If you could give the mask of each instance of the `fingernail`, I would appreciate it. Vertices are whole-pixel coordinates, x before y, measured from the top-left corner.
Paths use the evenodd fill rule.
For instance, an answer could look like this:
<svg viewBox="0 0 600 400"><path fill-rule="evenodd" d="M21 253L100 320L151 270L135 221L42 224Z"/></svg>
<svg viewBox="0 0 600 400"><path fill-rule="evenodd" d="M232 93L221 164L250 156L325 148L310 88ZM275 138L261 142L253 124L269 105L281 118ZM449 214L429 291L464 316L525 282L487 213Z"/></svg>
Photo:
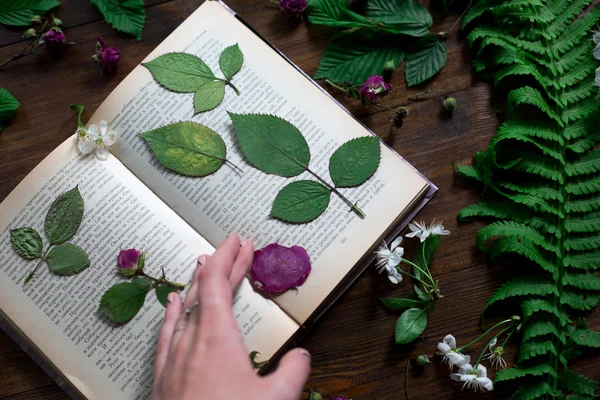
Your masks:
<svg viewBox="0 0 600 400"><path fill-rule="evenodd" d="M305 358L310 365L311 362L311 356L309 352L308 351L304 349L300 349L300 354L305 357Z"/></svg>
<svg viewBox="0 0 600 400"><path fill-rule="evenodd" d="M198 264L203 265L206 263L206 255L202 255L198 257Z"/></svg>
<svg viewBox="0 0 600 400"><path fill-rule="evenodd" d="M240 242L240 247L244 247L247 243L248 241L246 239L242 239Z"/></svg>
<svg viewBox="0 0 600 400"><path fill-rule="evenodd" d="M175 297L176 295L173 291L171 294L170 292L167 298L167 303L170 304L174 302L175 301Z"/></svg>

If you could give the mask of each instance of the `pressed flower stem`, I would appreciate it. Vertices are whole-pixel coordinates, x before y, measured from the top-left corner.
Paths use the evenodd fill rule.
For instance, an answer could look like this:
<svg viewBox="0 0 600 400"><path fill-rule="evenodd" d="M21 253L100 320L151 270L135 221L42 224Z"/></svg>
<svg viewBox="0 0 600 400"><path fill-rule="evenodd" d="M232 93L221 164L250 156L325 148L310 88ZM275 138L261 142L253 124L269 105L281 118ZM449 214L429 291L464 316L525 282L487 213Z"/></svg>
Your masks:
<svg viewBox="0 0 600 400"><path fill-rule="evenodd" d="M163 283L174 288L178 290L185 288L184 284L177 283L175 282L171 282L167 280L163 277L159 278L155 278L151 276L148 275L142 271L137 271L137 274L145 277L151 280L155 283L155 286L157 286L162 283Z"/></svg>
<svg viewBox="0 0 600 400"><path fill-rule="evenodd" d="M1 64L0 65L0 69L11 62L15 61L21 58L25 57L34 53L35 49L32 49L27 52L26 51L36 42L38 37L36 36L21 52L6 60Z"/></svg>
<svg viewBox="0 0 600 400"><path fill-rule="evenodd" d="M33 277L35 273L44 261L45 261L48 254L53 246L51 244L46 250L36 266L28 275L24 280L24 284L27 284Z"/></svg>
<svg viewBox="0 0 600 400"><path fill-rule="evenodd" d="M476 364L474 365L473 369L476 370L482 359L486 351L489 347L493 340L495 339L504 333L508 330L512 328L512 326L509 326L504 329L498 333L494 336L492 338L488 343L481 353L478 359Z"/></svg>
<svg viewBox="0 0 600 400"><path fill-rule="evenodd" d="M502 345L503 348L507 343L511 336L515 333L517 329L515 329L509 333L506 338Z"/></svg>
<svg viewBox="0 0 600 400"><path fill-rule="evenodd" d="M230 80L218 78L214 78L217 80L223 82L227 85L228 85L235 90L235 91L238 96L242 93L239 90Z"/></svg>
<svg viewBox="0 0 600 400"><path fill-rule="evenodd" d="M397 271L401 273L411 277L416 280L420 282L427 288L431 288L431 285L418 278L414 275L407 272L403 270L398 266L396 266Z"/></svg>
<svg viewBox="0 0 600 400"><path fill-rule="evenodd" d="M322 183L330 190L335 193L348 205L363 219L367 216L365 213L348 199L334 187L329 184L323 179L318 175L307 167L305 167L306 171L310 173Z"/></svg>
<svg viewBox="0 0 600 400"><path fill-rule="evenodd" d="M407 399L410 400L411 398L409 392L409 372L410 360L411 359L407 360L405 372L405 394Z"/></svg>
<svg viewBox="0 0 600 400"><path fill-rule="evenodd" d="M431 275L431 274L428 270L424 270L418 266L416 264L405 259L403 259L401 260L410 265L414 268L418 270L423 274L428 277L431 282L433 286L435 286L435 282Z"/></svg>
<svg viewBox="0 0 600 400"><path fill-rule="evenodd" d="M498 323L486 331L476 339L465 345L456 350L456 352L461 352L465 349L469 347L471 345L479 341L480 340L493 330L502 325L510 322L514 322L514 320L512 319L508 319Z"/></svg>

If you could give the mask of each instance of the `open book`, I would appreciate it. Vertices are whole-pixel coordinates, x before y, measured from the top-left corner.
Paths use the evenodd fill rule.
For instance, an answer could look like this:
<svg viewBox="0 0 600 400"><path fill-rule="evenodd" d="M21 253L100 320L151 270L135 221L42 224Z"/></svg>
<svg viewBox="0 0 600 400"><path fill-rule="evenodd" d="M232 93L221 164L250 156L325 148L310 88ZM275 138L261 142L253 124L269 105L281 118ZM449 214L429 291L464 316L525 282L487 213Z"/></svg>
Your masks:
<svg viewBox="0 0 600 400"><path fill-rule="evenodd" d="M0 205L0 303L5 328L75 397L90 399L149 399L153 378L154 349L165 309L152 296L133 320L120 326L113 323L99 311L100 296L112 285L122 280L115 272L118 250L133 247L146 251L148 274L159 275L162 266L172 281L190 282L199 255L211 252L232 230L253 241L257 249L275 241L286 246L301 245L307 249L314 269L302 287L272 298L255 291L246 278L235 295L233 310L248 351L259 350L262 359L270 359L301 335L371 262L373 249L383 240L397 233L437 189L388 147L382 145L381 165L375 175L359 188L344 189L349 198L356 200L367 216L363 220L336 197L322 216L307 224L289 224L268 217L272 200L289 179L262 173L247 163L237 148L227 111L242 113L270 113L290 121L304 133L313 154L311 167L327 177L327 160L338 146L353 138L372 134L295 66L250 29L221 2L207 1L154 51L145 62L167 52L180 51L200 56L214 70L218 70L218 56L226 46L238 43L246 60L235 82L242 92L238 97L229 87L223 103L213 111L194 116L191 95L173 93L159 86L145 67L138 66L101 105L89 122L109 121L120 136L107 161L78 155L73 137L54 150ZM53 199L77 185L85 201L83 223L73 241L90 255L91 266L80 274L67 277L54 275L43 267L26 286L22 282L33 265L16 254L11 247L9 230L29 225L42 233L45 215ZM139 134L160 126L184 120L194 120L218 132L227 144L229 159L244 170L242 175L226 165L204 179L180 176L163 168Z"/></svg>

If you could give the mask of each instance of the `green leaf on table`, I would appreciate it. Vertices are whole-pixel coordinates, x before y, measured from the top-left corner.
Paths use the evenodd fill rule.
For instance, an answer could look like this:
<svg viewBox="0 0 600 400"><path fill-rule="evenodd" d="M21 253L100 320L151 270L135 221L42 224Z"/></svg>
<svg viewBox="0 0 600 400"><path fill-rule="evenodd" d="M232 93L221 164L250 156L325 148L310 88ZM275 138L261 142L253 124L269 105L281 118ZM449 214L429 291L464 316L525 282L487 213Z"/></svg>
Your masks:
<svg viewBox="0 0 600 400"><path fill-rule="evenodd" d="M135 316L143 306L147 294L150 290L152 285L151 281L145 278L135 278L130 282L126 282L117 284L108 289L102 297L100 304L100 310L112 320L117 323L127 322Z"/></svg>
<svg viewBox="0 0 600 400"><path fill-rule="evenodd" d="M422 269L425 270L430 266L431 260L437 251L438 248L441 241L441 236L437 235L431 235L426 238L426 240L420 243L416 250L414 255L413 262ZM413 268L414 275L421 279L423 274L417 268Z"/></svg>
<svg viewBox="0 0 600 400"><path fill-rule="evenodd" d="M159 302L160 302L166 309L168 301L167 303L168 296L170 293L177 292L177 289L176 289L171 286L158 286L156 289L156 296Z"/></svg>
<svg viewBox="0 0 600 400"><path fill-rule="evenodd" d="M279 192L273 204L271 212L271 216L287 222L298 223L303 223L308 222L318 217L327 209L330 199L331 191L322 184L314 181L304 180L300 180L287 185Z"/></svg>
<svg viewBox="0 0 600 400"><path fill-rule="evenodd" d="M380 138L373 136L367 136L353 139L345 143L336 150L331 157L329 167L331 177L336 187L352 187L360 185L373 175L379 167L381 153Z"/></svg>
<svg viewBox="0 0 600 400"><path fill-rule="evenodd" d="M374 27L376 24L363 16L352 11L348 8L346 0L308 0L307 7L305 12L310 23L327 26L352 28L361 27Z"/></svg>
<svg viewBox="0 0 600 400"><path fill-rule="evenodd" d="M37 231L31 228L18 228L10 231L11 243L14 250L22 257L29 260L38 259L42 257L43 246L42 239Z"/></svg>
<svg viewBox="0 0 600 400"><path fill-rule="evenodd" d="M220 66L221 70L227 79L230 80L235 74L239 72L243 64L244 58L243 54L239 47L237 43L235 45L228 47L221 53L219 61Z"/></svg>
<svg viewBox="0 0 600 400"><path fill-rule="evenodd" d="M20 105L18 101L9 91L4 88L0 88L0 133L2 130L14 116Z"/></svg>
<svg viewBox="0 0 600 400"><path fill-rule="evenodd" d="M201 86L195 93L194 98L194 112L199 113L211 110L217 107L222 101L225 95L225 81L210 81Z"/></svg>
<svg viewBox="0 0 600 400"><path fill-rule="evenodd" d="M96 7L106 21L116 30L122 32L135 36L138 41L141 40L142 32L144 28L146 17L143 0L90 0L90 3Z"/></svg>
<svg viewBox="0 0 600 400"><path fill-rule="evenodd" d="M226 146L222 138L214 131L202 125L192 122L180 122L143 133L141 136L148 144L162 165L166 168L183 175L197 177L206 176L218 170L226 160Z"/></svg>
<svg viewBox="0 0 600 400"><path fill-rule="evenodd" d="M70 275L79 273L90 266L90 261L88 256L82 249L75 245L67 243L55 246L46 257L46 261L53 272L59 275Z"/></svg>
<svg viewBox="0 0 600 400"><path fill-rule="evenodd" d="M402 313L397 322L395 333L395 340L396 344L407 344L415 340L424 330L427 324L427 312L425 309L411 308Z"/></svg>
<svg viewBox="0 0 600 400"><path fill-rule="evenodd" d="M427 303L423 301L409 298L385 298L379 298L383 305L390 310L401 310L409 308L417 308L421 309L425 307Z"/></svg>
<svg viewBox="0 0 600 400"><path fill-rule="evenodd" d="M71 239L76 233L81 223L84 209L84 203L80 193L78 187L75 188L59 196L52 204L46 216L45 223L45 233L51 245L55 245L63 243Z"/></svg>
<svg viewBox="0 0 600 400"><path fill-rule="evenodd" d="M293 177L307 170L310 159L310 151L307 143L301 132L292 124L276 116L260 114L235 114L230 112L229 115L233 122L234 129L237 140L244 155L251 164L263 172L288 177Z"/></svg>
<svg viewBox="0 0 600 400"><path fill-rule="evenodd" d="M414 86L424 82L437 74L445 64L447 55L447 51L445 43L441 42L436 36L432 35L423 38L419 40L412 51L406 57L405 73L406 81L408 86Z"/></svg>
<svg viewBox="0 0 600 400"><path fill-rule="evenodd" d="M367 3L366 10L366 18L384 23L386 28L393 29L395 32L412 36L419 37L427 35L433 22L431 15L425 7L414 0L371 0Z"/></svg>
<svg viewBox="0 0 600 400"><path fill-rule="evenodd" d="M313 78L318 79L328 79L333 82L339 84L358 85L363 83L369 77L373 75L382 75L385 63L392 60L397 68L405 57L405 49L396 38L384 37L380 34L376 35L372 32L365 32L361 30L332 40L322 57L317 72Z"/></svg>
<svg viewBox="0 0 600 400"><path fill-rule="evenodd" d="M184 93L191 93L195 92L204 85L215 80L215 76L213 72L200 58L190 54L179 52L174 52L162 55L149 62L141 63L150 71L154 78L159 84L172 91Z"/></svg>
<svg viewBox="0 0 600 400"><path fill-rule="evenodd" d="M36 15L43 15L61 4L56 0L0 0L0 23L11 26L26 26L31 25L32 21L30 20Z"/></svg>

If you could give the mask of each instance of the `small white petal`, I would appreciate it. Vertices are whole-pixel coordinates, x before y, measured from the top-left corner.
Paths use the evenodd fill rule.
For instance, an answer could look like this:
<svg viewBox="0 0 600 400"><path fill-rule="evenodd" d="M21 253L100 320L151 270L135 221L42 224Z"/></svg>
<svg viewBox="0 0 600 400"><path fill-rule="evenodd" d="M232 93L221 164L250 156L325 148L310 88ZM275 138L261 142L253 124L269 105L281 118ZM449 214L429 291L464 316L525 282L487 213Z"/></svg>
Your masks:
<svg viewBox="0 0 600 400"><path fill-rule="evenodd" d="M452 350L450 346L448 344L444 343L438 343L438 350L443 354L447 354Z"/></svg>
<svg viewBox="0 0 600 400"><path fill-rule="evenodd" d="M402 255L404 254L403 248L398 248L391 252L388 256L387 261L387 265L390 267L394 267L399 265L400 264L402 259Z"/></svg>
<svg viewBox="0 0 600 400"><path fill-rule="evenodd" d="M106 147L102 146L96 146L96 156L99 160L104 161L108 158L109 154L109 150Z"/></svg>
<svg viewBox="0 0 600 400"><path fill-rule="evenodd" d="M109 127L105 135L103 135L103 141L106 146L111 146L115 143L117 139L117 132L111 129Z"/></svg>
<svg viewBox="0 0 600 400"><path fill-rule="evenodd" d="M600 45L598 45L594 48L593 53L593 55L596 59L600 60Z"/></svg>
<svg viewBox="0 0 600 400"><path fill-rule="evenodd" d="M443 340L444 344L445 343L453 349L457 348L456 347L456 341L452 334L448 334Z"/></svg>
<svg viewBox="0 0 600 400"><path fill-rule="evenodd" d="M477 380L481 386L482 386L489 391L493 391L493 381L486 377L479 377L481 378L477 378Z"/></svg>
<svg viewBox="0 0 600 400"><path fill-rule="evenodd" d="M98 127L100 134L101 137L104 137L106 134L107 129L108 125L106 121L104 120L103 120L99 123Z"/></svg>
<svg viewBox="0 0 600 400"><path fill-rule="evenodd" d="M489 350L490 352L494 350L493 349L497 343L497 338L495 338L490 342L489 346Z"/></svg>
<svg viewBox="0 0 600 400"><path fill-rule="evenodd" d="M479 364L477 370L478 376L481 377L487 377L487 371L486 367L481 364Z"/></svg>
<svg viewBox="0 0 600 400"><path fill-rule="evenodd" d="M596 31L594 31L593 40L594 44L598 45L599 43L600 45L600 32Z"/></svg>
<svg viewBox="0 0 600 400"><path fill-rule="evenodd" d="M398 236L391 244L390 248L392 251L394 250L401 244L402 240L402 236Z"/></svg>
<svg viewBox="0 0 600 400"><path fill-rule="evenodd" d="M77 144L79 152L84 155L90 154L95 149L96 145L94 141L88 136L83 136L78 138Z"/></svg>
<svg viewBox="0 0 600 400"><path fill-rule="evenodd" d="M89 135L94 141L100 138L101 138L101 136L99 130L97 126L92 124L92 125L89 126L88 131Z"/></svg>
<svg viewBox="0 0 600 400"><path fill-rule="evenodd" d="M451 364L460 367L462 367L468 364L470 360L470 356L467 356L451 351L446 356Z"/></svg>
<svg viewBox="0 0 600 400"><path fill-rule="evenodd" d="M472 365L467 363L467 364L464 365L460 367L458 373L462 375L468 374L473 370L473 366Z"/></svg>
<svg viewBox="0 0 600 400"><path fill-rule="evenodd" d="M455 381L460 382L462 381L461 376L460 374L456 373L451 373L450 376L451 379Z"/></svg>

